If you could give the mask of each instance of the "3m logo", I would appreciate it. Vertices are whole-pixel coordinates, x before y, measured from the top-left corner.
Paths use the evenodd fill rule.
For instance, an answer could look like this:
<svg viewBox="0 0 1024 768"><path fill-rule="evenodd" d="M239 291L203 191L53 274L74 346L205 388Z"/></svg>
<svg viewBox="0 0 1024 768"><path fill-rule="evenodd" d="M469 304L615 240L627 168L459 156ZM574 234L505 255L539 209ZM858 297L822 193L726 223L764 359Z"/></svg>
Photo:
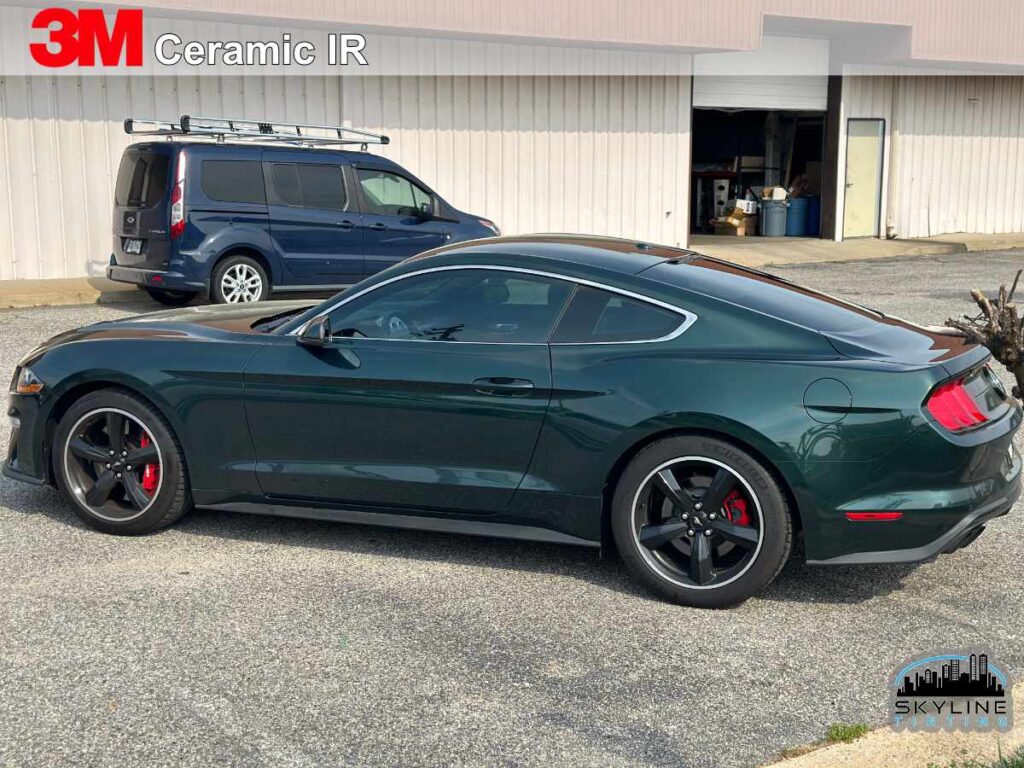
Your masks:
<svg viewBox="0 0 1024 768"><path fill-rule="evenodd" d="M134 67L143 66L143 13L141 9L123 9L117 11L112 29L108 29L104 12L99 9L81 9L76 12L62 8L46 8L33 18L32 29L49 31L48 42L31 43L29 47L32 58L42 66L56 68L77 64L84 67L95 67L97 52L102 66L119 66L123 57L125 66Z"/></svg>

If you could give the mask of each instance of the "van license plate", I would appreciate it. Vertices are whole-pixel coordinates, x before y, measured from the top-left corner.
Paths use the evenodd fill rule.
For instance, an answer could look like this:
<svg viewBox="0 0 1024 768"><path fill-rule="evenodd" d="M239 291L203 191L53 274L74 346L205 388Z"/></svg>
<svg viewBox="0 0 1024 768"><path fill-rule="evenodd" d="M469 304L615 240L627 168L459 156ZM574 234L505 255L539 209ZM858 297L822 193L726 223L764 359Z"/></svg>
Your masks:
<svg viewBox="0 0 1024 768"><path fill-rule="evenodd" d="M141 254L142 240L138 239L125 239L124 250L126 254Z"/></svg>

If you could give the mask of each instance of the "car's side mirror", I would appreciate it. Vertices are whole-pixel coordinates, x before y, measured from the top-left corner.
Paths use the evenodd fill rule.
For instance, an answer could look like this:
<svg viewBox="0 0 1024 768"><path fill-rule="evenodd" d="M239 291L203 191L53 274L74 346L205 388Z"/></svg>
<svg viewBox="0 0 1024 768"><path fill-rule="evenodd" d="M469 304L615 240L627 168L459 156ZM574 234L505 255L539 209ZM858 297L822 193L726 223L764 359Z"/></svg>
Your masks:
<svg viewBox="0 0 1024 768"><path fill-rule="evenodd" d="M325 315L321 315L306 323L300 331L297 338L297 342L302 345L312 347L323 347L328 345L332 339L331 326L329 317Z"/></svg>
<svg viewBox="0 0 1024 768"><path fill-rule="evenodd" d="M423 220L429 220L433 218L433 207L431 203L427 202L419 205L416 210L418 217Z"/></svg>

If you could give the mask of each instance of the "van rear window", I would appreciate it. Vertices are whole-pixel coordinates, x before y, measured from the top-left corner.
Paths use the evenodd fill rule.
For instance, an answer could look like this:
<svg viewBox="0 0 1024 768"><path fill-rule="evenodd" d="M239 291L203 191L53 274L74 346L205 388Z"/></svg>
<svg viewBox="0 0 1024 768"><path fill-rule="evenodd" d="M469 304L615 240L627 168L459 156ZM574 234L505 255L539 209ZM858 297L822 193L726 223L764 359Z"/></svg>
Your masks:
<svg viewBox="0 0 1024 768"><path fill-rule="evenodd" d="M266 201L262 164L258 161L216 160L202 160L201 165L201 185L204 193L209 199L217 201L247 203L264 205Z"/></svg>
<svg viewBox="0 0 1024 768"><path fill-rule="evenodd" d="M150 207L161 201L167 191L170 156L161 153L129 151L122 156L115 187L115 204L119 206L140 207Z"/></svg>

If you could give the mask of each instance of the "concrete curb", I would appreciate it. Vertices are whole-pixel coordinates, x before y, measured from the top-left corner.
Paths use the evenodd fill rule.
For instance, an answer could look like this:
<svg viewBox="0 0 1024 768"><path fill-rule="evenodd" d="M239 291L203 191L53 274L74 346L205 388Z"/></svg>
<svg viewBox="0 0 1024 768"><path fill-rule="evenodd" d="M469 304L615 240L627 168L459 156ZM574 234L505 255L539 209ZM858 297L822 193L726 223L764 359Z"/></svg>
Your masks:
<svg viewBox="0 0 1024 768"><path fill-rule="evenodd" d="M929 765L948 766L952 762L960 763L976 760L986 764L1002 756L1010 755L1024 744L1024 718L1017 714L1012 729L1005 734L983 733L951 733L897 732L888 727L881 728L849 743L834 744L791 758L769 764L766 768L894 768L924 768ZM1014 708L1018 714L1024 704L1024 686L1016 686L1013 691Z"/></svg>
<svg viewBox="0 0 1024 768"><path fill-rule="evenodd" d="M141 301L149 301L147 296L133 286L119 285L108 281L91 278L63 278L59 279L45 279L0 281L0 309L8 309L47 306L80 305L102 303L117 303Z"/></svg>

